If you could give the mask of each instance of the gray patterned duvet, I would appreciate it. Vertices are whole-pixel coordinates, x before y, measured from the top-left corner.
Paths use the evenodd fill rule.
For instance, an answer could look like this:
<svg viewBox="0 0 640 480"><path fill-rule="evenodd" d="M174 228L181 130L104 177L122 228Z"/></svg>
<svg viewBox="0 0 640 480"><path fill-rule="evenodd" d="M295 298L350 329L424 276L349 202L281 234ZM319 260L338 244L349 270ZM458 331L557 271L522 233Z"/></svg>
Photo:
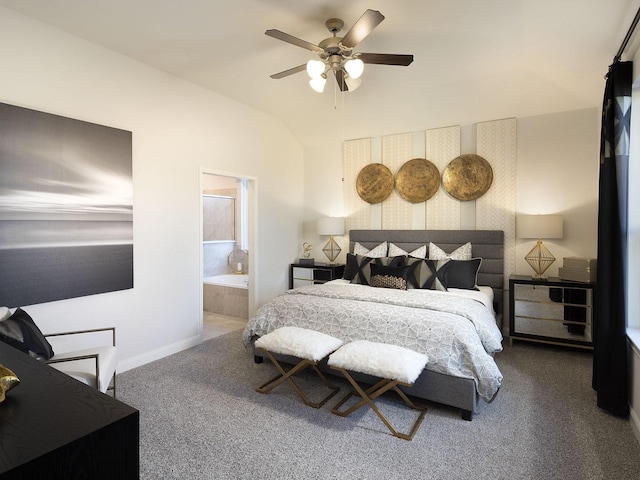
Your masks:
<svg viewBox="0 0 640 480"><path fill-rule="evenodd" d="M413 289L407 291L332 282L328 284L306 286L287 291L261 307L249 321L243 333L244 346L249 347L254 336L261 336L281 326L297 326L322 332L339 338L346 342L362 339L402 346L428 355L427 369L453 376L474 379L479 396L488 402L494 398L502 382L502 376L492 356L502 350L502 337L491 309L479 301L465 296L463 292L456 293Z"/></svg>

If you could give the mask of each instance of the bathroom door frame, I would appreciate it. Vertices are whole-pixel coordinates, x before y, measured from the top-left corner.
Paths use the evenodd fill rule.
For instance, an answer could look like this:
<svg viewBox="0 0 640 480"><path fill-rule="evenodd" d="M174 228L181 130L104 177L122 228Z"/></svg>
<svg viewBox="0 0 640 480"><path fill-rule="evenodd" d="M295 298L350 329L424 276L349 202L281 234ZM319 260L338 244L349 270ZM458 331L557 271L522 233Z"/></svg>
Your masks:
<svg viewBox="0 0 640 480"><path fill-rule="evenodd" d="M247 180L248 226L248 254L249 263L248 276L249 280L248 289L248 305L249 317L254 313L258 295L258 263L257 238L258 200L258 181L257 177L240 173L224 171L201 167L199 174L198 189L199 207L199 228L198 241L199 263L199 292L198 296L200 317L199 327L199 334L202 339L204 317L203 312L203 280L204 276L203 253L203 236L204 226L202 193L204 186L203 175L213 175Z"/></svg>

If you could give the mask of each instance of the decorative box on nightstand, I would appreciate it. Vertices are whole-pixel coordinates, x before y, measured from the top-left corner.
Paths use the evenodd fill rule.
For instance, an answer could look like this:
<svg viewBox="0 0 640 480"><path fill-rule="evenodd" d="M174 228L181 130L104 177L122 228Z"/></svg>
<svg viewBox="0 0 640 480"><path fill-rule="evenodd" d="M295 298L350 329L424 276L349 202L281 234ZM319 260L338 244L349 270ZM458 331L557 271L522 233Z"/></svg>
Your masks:
<svg viewBox="0 0 640 480"><path fill-rule="evenodd" d="M509 315L509 335L511 344L516 340L524 340L565 345L589 349L593 348L593 334L595 283L586 283L569 281L553 278L542 280L527 276L511 275L509 281L510 310Z"/></svg>
<svg viewBox="0 0 640 480"><path fill-rule="evenodd" d="M290 265L290 281L289 288L295 288L300 286L324 283L336 279L343 278L345 264L328 264L316 263L313 265L304 265L295 263Z"/></svg>

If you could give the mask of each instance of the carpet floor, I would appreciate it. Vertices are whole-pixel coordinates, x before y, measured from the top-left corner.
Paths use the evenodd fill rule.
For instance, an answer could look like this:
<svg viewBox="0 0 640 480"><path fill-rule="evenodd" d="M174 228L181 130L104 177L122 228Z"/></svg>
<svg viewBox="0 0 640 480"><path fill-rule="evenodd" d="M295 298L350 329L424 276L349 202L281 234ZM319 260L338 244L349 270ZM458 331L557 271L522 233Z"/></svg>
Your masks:
<svg viewBox="0 0 640 480"><path fill-rule="evenodd" d="M481 402L472 422L463 421L458 410L436 404L428 404L429 411L412 442L393 437L373 411L363 408L344 418L329 413L342 392L319 410L305 406L286 383L265 396L253 390L277 373L271 363L257 364L241 343L240 330L204 342L196 347L118 375L118 399L140 410L140 460L141 479L380 479L396 478L419 479L640 479L640 447L627 420L615 418L597 408L591 384L591 353L519 342L495 356L504 377L503 386L492 404ZM381 409L398 429L406 432L415 417L414 412L401 407L392 394L381 403ZM300 381L314 395L323 395L319 382L310 375L303 375ZM348 384L337 378L344 392Z"/></svg>

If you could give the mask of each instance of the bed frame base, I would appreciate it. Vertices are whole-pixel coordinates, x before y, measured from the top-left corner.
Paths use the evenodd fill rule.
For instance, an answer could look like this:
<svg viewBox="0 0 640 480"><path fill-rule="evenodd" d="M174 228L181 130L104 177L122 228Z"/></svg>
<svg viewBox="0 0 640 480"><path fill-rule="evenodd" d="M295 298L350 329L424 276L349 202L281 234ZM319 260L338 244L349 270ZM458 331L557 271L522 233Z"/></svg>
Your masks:
<svg viewBox="0 0 640 480"><path fill-rule="evenodd" d="M472 420L478 401L478 397L473 379L454 377L425 369L411 387L400 387L408 396L460 409L462 419L468 421ZM353 378L360 382L371 385L376 384L380 379L372 376L351 371ZM296 357L275 354L279 362L295 365L300 361ZM328 367L325 360L317 364L320 370L331 375L336 375L336 371ZM254 350L254 362L259 364L264 362L264 358L258 351Z"/></svg>

